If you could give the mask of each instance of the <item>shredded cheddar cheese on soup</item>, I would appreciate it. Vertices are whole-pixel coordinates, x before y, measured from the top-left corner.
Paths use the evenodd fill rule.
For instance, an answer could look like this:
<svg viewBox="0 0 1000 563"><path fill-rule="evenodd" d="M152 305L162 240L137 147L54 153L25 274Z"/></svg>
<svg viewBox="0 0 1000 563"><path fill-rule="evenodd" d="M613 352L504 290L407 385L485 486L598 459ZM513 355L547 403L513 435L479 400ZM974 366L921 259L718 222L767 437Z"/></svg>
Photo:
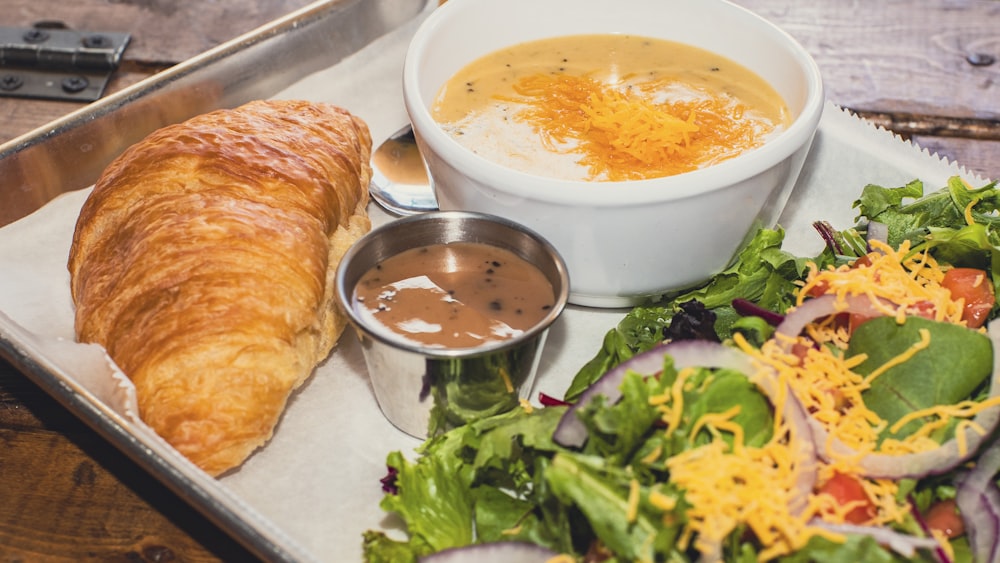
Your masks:
<svg viewBox="0 0 1000 563"><path fill-rule="evenodd" d="M480 156L501 166L543 177L582 182L641 180L667 176L703 168L759 147L794 123L794 116L785 99L768 81L751 69L717 53L684 43L630 34L600 33L552 37L511 45L476 58L445 81L432 101L431 115L456 142Z"/></svg>
<svg viewBox="0 0 1000 563"><path fill-rule="evenodd" d="M520 97L512 100L525 106L514 117L532 124L551 150L569 150L582 154L581 163L589 167L593 176L613 181L668 176L697 169L707 164L731 157L760 144L769 129L761 131L761 123L748 119L741 104L721 96L707 93L699 99L659 100L655 92L666 85L661 81L631 87L617 83L603 82L589 76L576 76L565 74L537 74L522 78L514 87Z"/></svg>

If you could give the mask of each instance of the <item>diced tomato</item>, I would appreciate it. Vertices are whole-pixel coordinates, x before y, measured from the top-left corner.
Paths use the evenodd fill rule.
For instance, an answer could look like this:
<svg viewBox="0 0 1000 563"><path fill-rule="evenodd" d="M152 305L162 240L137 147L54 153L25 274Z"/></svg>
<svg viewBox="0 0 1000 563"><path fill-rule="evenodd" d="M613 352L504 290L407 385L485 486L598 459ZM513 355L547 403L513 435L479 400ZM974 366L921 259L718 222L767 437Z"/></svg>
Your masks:
<svg viewBox="0 0 1000 563"><path fill-rule="evenodd" d="M987 272L973 268L954 268L946 272L941 285L949 290L953 300L964 299L964 308L962 317L970 328L978 328L984 325L996 301L991 279Z"/></svg>
<svg viewBox="0 0 1000 563"><path fill-rule="evenodd" d="M926 301L921 301L911 305L908 309L908 314L913 315L932 320L936 317L936 308L933 303ZM876 317L855 313L850 313L849 316L848 326L849 334L852 334L861 324Z"/></svg>
<svg viewBox="0 0 1000 563"><path fill-rule="evenodd" d="M829 284L826 282L821 280L811 287L806 291L806 295L810 297L819 297L825 295L829 288Z"/></svg>
<svg viewBox="0 0 1000 563"><path fill-rule="evenodd" d="M845 514L845 521L852 524L862 524L871 520L876 514L874 503L868 497L860 481L854 477L843 473L834 473L834 475L817 490L817 494L825 494L831 496L837 504L842 506L850 504L854 507Z"/></svg>
<svg viewBox="0 0 1000 563"><path fill-rule="evenodd" d="M942 501L936 503L930 507L924 516L924 520L926 524L931 530L935 530L943 534L946 538L952 539L964 535L965 531L964 521L958 511L956 502L950 499Z"/></svg>
<svg viewBox="0 0 1000 563"><path fill-rule="evenodd" d="M857 313L850 313L849 315L848 326L849 334L853 334L853 333L860 325L874 317Z"/></svg>
<svg viewBox="0 0 1000 563"><path fill-rule="evenodd" d="M802 360L807 356L810 346L808 346L799 342L797 342L792 345L791 354Z"/></svg>
<svg viewBox="0 0 1000 563"><path fill-rule="evenodd" d="M867 254L858 258L851 264L852 268L867 267L872 266L872 261L869 255Z"/></svg>
<svg viewBox="0 0 1000 563"><path fill-rule="evenodd" d="M934 304L928 301L919 301L910 306L907 313L932 320L936 317L936 308Z"/></svg>

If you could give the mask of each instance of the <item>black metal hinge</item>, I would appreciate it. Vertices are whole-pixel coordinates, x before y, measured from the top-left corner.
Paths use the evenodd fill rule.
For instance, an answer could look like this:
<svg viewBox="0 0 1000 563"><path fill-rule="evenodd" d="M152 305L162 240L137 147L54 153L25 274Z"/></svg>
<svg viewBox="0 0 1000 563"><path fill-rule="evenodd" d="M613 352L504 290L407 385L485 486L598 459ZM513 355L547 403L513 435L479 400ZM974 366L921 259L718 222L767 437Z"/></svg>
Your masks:
<svg viewBox="0 0 1000 563"><path fill-rule="evenodd" d="M0 27L0 97L66 100L89 102L101 97L114 71L118 66L130 38L130 34L115 32L90 32L65 29Z"/></svg>

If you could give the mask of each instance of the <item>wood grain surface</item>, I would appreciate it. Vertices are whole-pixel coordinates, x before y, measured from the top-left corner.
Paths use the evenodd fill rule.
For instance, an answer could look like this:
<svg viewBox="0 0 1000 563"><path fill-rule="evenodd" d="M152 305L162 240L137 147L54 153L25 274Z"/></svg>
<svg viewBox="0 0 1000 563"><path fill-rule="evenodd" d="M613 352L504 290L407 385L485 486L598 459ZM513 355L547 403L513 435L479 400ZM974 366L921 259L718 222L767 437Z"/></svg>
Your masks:
<svg viewBox="0 0 1000 563"><path fill-rule="evenodd" d="M737 0L741 4L780 25L810 50L823 71L828 98L986 178L1000 178L1000 0L961 0L856 2L840 0L804 3L793 0ZM9 365L0 361L0 561L248 561L251 555L62 408ZM123 66L112 81L112 92L308 4L305 0L3 0L0 26L31 26L41 22L61 22L71 28L92 31L126 31L133 35ZM77 108L78 104L0 98L0 142L15 138Z"/></svg>
<svg viewBox="0 0 1000 563"><path fill-rule="evenodd" d="M76 0L58 2L54 0L4 0L0 12L0 25L12 27L31 27L39 25L60 25L70 29L94 32L110 31L131 33L131 39L120 68L112 78L107 94L122 89L173 65L186 60L224 42L249 32L279 17L311 4L311 0ZM79 108L80 104L75 102L39 101L0 97L0 141L7 140L46 124L54 118Z"/></svg>
<svg viewBox="0 0 1000 563"><path fill-rule="evenodd" d="M0 365L0 537L0 561L122 561L252 561L253 556L115 449L27 380L16 378L9 365Z"/></svg>
<svg viewBox="0 0 1000 563"><path fill-rule="evenodd" d="M928 2L893 0L874 2L842 1L804 2L761 0L736 0L740 4L774 22L804 45L820 66L830 100L852 110L942 156L960 163L972 172L987 178L1000 178L1000 58L1000 2L993 0L952 0Z"/></svg>

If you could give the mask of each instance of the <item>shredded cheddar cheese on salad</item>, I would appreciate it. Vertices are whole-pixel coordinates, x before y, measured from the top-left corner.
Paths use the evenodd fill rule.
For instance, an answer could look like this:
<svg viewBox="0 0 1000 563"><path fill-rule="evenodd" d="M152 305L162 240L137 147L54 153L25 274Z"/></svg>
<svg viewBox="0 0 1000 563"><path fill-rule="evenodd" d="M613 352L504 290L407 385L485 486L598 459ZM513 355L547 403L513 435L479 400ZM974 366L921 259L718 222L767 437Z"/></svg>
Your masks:
<svg viewBox="0 0 1000 563"><path fill-rule="evenodd" d="M926 329L919 330L920 340L864 377L851 370L863 357L848 359L832 350L842 349L845 343L844 332L828 324L812 327L810 335L819 346L810 346L799 366L783 362L788 356L771 355L769 363L788 375L799 396L815 418L826 426L830 434L857 452L866 453L877 451L899 454L930 450L938 447L939 442L929 437L956 418L960 427L971 425L969 419L986 408L998 403L998 399L975 402L967 401L957 405L940 405L912 412L894 423L888 430L893 434L910 422L919 421L923 425L903 440L888 438L878 445L878 437L888 424L866 408L860 393L869 388L874 380L891 368L904 364L930 345L931 336ZM878 308L901 323L910 315L928 317L940 321L962 324L962 302L952 298L950 291L942 286L944 271L927 253L910 256L908 240L895 250L883 243L871 241L875 251L867 255L860 265L811 272L799 295L799 303L818 288L841 299L849 295L866 296ZM866 485L872 498L890 499L895 495L894 484L869 481ZM899 502L880 502L880 512L894 520L907 509ZM843 470L850 470L852 459L836 460ZM761 353L766 362L769 348L766 344ZM822 344L835 344L832 348Z"/></svg>
<svg viewBox="0 0 1000 563"><path fill-rule="evenodd" d="M685 500L692 505L687 514L689 521L680 542L683 547L692 542L702 553L707 553L741 524L749 525L765 547L758 555L762 562L803 547L819 531L808 526L809 512L796 517L787 511L795 486L795 459L789 459L787 446L777 440L761 448L729 446L721 440L716 440L707 445L686 451L667 459L667 466L671 473L671 481L683 489Z"/></svg>
<svg viewBox="0 0 1000 563"><path fill-rule="evenodd" d="M745 447L742 427L732 421L740 407L700 416L691 427L692 436L706 428L713 437L708 444L685 451L666 459L671 482L684 490L688 522L679 541L682 546L692 544L710 559L720 543L740 525L749 526L762 547L757 557L763 562L799 550L814 536L819 535L842 542L843 538L810 524L815 518L837 523L850 522L859 508L867 525L883 525L902 522L911 508L899 495L899 484L895 480L854 477L863 497L843 504L822 491L811 495L806 510L796 515L787 510L798 473L790 444L789 430L778 417L773 439L763 447ZM917 411L895 422L889 430L892 434L910 422L918 421L921 427L903 439L880 439L889 424L866 406L862 395L881 374L906 363L932 343L928 330L918 330L919 340L864 376L854 370L867 359L862 355L847 358L845 352L851 330L830 317L811 324L792 346L778 339L770 340L757 350L736 333L734 343L787 384L814 418L828 430L827 451L835 452L831 440L837 439L855 453L836 457L818 469L820 484L857 473L857 463L863 455L878 452L894 455L931 450L939 444L930 436L956 418L959 429L974 425L969 419L987 407L1000 403L1000 399L938 406ZM858 264L810 273L799 295L800 306L809 295L865 296L875 309L901 323L911 314L962 324L961 306L940 283L945 273L926 253L910 256L908 243L897 249L875 243L876 250ZM694 370L681 370L668 393L649 399L661 410L667 434L680 427L684 389ZM784 407L779 399L773 407L779 413ZM659 452L647 461L659 459ZM629 514L634 516L634 501Z"/></svg>
<svg viewBox="0 0 1000 563"><path fill-rule="evenodd" d="M665 395L659 398L654 397L651 403L661 405L661 410L664 414L664 421L666 424L666 433L671 433L679 427L683 413L683 388L689 377L695 374L695 370L690 369L680 371L676 380L672 386L669 395Z"/></svg>
<svg viewBox="0 0 1000 563"><path fill-rule="evenodd" d="M877 440L887 424L864 406L861 393L870 388L874 380L889 369L904 364L930 345L931 335L925 330L919 330L920 339L903 352L863 377L851 371L864 357L847 358L832 351L846 346L845 329L828 323L810 326L809 339L801 342L804 354L801 360L774 352L775 343L767 343L760 352L762 360L786 375L801 399L816 419L825 424L833 436L860 453L878 450ZM908 315L927 317L940 321L962 324L962 302L953 299L949 290L941 285L945 273L932 257L924 253L910 257L908 241L896 249L873 240L874 252L868 254L860 264L810 273L798 297L799 305L811 294L822 293L843 299L847 296L865 296L877 308L900 323L905 322ZM894 453L921 451L937 447L937 442L927 437L953 418L970 418L989 404L979 403L976 408L936 407L923 414L914 413L894 425L895 431L913 420L923 420L924 427L902 440L887 439L881 447ZM931 420L931 410L939 421Z"/></svg>
<svg viewBox="0 0 1000 563"><path fill-rule="evenodd" d="M925 253L911 254L909 241L904 241L897 250L879 241L871 241L874 252L868 254L860 264L855 266L846 265L822 271L812 271L798 295L799 305L812 294L834 294L840 299L850 295L867 295L873 304L887 315L894 316L901 322L907 314L931 315L934 320L958 323L962 318L962 304L952 299L949 290L940 285L945 273L933 257Z"/></svg>

